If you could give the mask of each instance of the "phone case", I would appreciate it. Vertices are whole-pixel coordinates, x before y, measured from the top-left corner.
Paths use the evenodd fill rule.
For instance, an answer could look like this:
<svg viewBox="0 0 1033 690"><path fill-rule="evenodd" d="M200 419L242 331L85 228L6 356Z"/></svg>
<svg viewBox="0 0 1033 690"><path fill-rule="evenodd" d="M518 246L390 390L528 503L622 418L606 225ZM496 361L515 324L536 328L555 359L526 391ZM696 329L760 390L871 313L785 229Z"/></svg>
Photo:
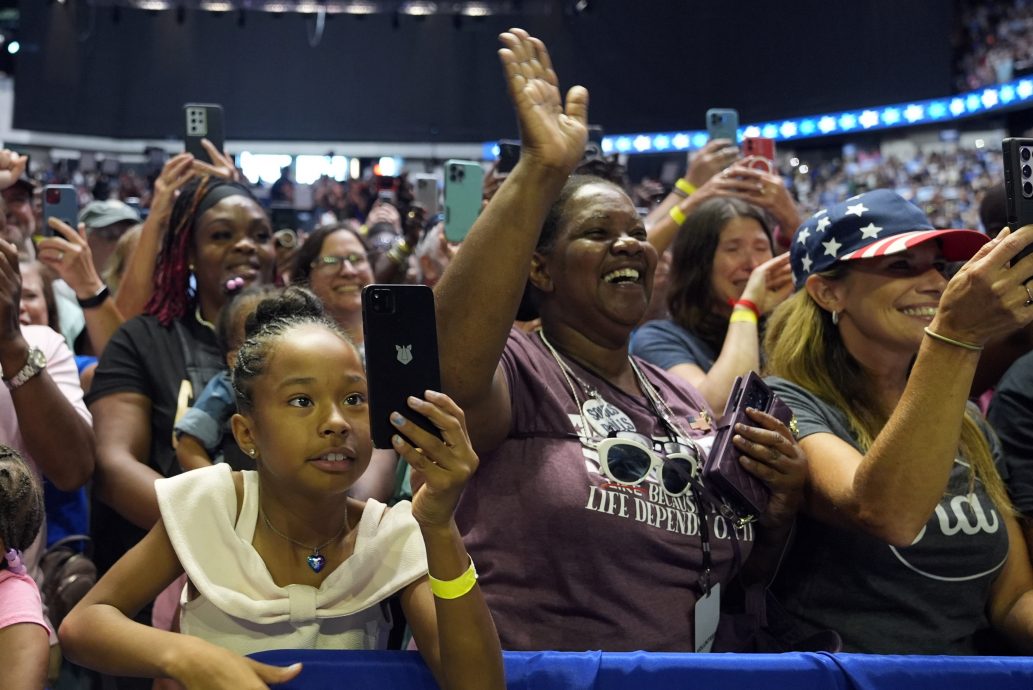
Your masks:
<svg viewBox="0 0 1033 690"><path fill-rule="evenodd" d="M793 416L792 412L774 393L755 372L751 372L745 377L738 377L735 381L724 412L717 425L717 434L712 448L704 464L702 475L703 481L741 515L760 516L765 512L770 495L767 485L744 469L738 459L740 452L732 443L735 425L740 422L749 425L755 424L746 414L745 409L751 407L767 412L789 426Z"/></svg>
<svg viewBox="0 0 1033 690"><path fill-rule="evenodd" d="M42 223L38 233L43 236L52 236L56 233L49 225L49 218L54 217L62 221L75 230L78 226L78 201L76 189L70 185L47 185L44 190L43 197L43 208Z"/></svg>
<svg viewBox="0 0 1033 690"><path fill-rule="evenodd" d="M739 122L738 112L734 109L716 108L712 108L707 111L706 116L707 131L711 140L718 139L727 139L734 143L738 142L737 133Z"/></svg>
<svg viewBox="0 0 1033 690"><path fill-rule="evenodd" d="M775 173L775 142L773 139L764 137L744 137L742 144L742 155L745 157L757 157L764 160L754 160L750 166L771 173Z"/></svg>
<svg viewBox="0 0 1033 690"><path fill-rule="evenodd" d="M1033 138L1005 138L1002 142L1006 197L1006 214L1008 225L1013 231L1033 223ZM1012 259L1013 263L1033 252L1033 244L1023 249Z"/></svg>
<svg viewBox="0 0 1033 690"><path fill-rule="evenodd" d="M184 112L184 137L185 151L199 160L210 163L214 163L201 143L201 138L206 138L213 143L218 150L224 150L225 141L222 106L215 104L187 104L183 106Z"/></svg>
<svg viewBox="0 0 1033 690"><path fill-rule="evenodd" d="M414 174L410 176L413 187L414 202L420 206L425 210L425 218L429 220L433 216L439 214L439 182L437 176L430 174Z"/></svg>
<svg viewBox="0 0 1033 690"><path fill-rule="evenodd" d="M444 195L445 203L445 235L450 242L460 242L465 238L480 212L483 198L483 181L484 173L479 163L470 161L448 160L445 164Z"/></svg>
<svg viewBox="0 0 1033 690"><path fill-rule="evenodd" d="M405 400L411 395L422 397L427 389L441 390L433 292L429 287L421 285L395 285L371 284L362 290L362 308L371 433L376 448L392 448L391 437L398 431L390 422L390 413L397 410L421 427L439 436L439 432L431 422L411 409Z"/></svg>

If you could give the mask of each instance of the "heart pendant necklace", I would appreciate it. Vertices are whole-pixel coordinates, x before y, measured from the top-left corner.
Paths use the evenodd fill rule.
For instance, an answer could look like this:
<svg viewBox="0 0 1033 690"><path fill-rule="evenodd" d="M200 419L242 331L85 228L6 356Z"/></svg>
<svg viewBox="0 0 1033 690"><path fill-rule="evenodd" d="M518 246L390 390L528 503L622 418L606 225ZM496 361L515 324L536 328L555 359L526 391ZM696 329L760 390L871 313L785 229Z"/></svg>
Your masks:
<svg viewBox="0 0 1033 690"><path fill-rule="evenodd" d="M324 568L326 560L321 551L341 536L347 527L348 523L346 516L341 528L334 536L318 546L312 547L297 541L276 529L268 519L263 510L259 507L259 512L262 517L265 524L274 534L289 542L306 550L311 551L306 560L308 565L313 572L318 573Z"/></svg>

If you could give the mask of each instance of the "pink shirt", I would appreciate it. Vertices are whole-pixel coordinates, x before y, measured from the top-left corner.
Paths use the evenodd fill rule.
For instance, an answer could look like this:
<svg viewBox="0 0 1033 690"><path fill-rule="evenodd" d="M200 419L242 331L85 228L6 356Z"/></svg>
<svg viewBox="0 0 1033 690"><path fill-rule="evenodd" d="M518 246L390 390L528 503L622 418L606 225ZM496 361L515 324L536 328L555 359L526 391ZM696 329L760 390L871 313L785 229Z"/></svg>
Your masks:
<svg viewBox="0 0 1033 690"><path fill-rule="evenodd" d="M0 630L15 624L32 623L42 626L50 636L52 632L43 615L42 604L39 590L32 578L25 574L16 574L6 569L0 571Z"/></svg>

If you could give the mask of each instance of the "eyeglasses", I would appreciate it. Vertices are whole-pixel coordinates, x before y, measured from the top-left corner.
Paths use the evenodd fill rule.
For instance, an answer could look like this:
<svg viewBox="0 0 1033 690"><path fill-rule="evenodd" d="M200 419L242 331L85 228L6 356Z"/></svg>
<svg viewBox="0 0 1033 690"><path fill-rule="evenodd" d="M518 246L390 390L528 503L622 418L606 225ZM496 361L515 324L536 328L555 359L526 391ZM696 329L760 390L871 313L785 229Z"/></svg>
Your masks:
<svg viewBox="0 0 1033 690"><path fill-rule="evenodd" d="M342 256L334 255L326 255L317 257L311 264L313 269L328 273L332 273L337 272L342 264L346 261L354 267L358 267L366 264L368 261L366 254L354 253L350 253Z"/></svg>
<svg viewBox="0 0 1033 690"><path fill-rule="evenodd" d="M682 496L690 490L692 480L699 474L700 454L698 447L677 442L655 444L651 439L634 432L611 432L610 436L596 445L602 471L608 478L617 483L632 486L642 483L656 466L660 465L660 485L665 492L672 496ZM652 449L658 444L662 451L662 456Z"/></svg>

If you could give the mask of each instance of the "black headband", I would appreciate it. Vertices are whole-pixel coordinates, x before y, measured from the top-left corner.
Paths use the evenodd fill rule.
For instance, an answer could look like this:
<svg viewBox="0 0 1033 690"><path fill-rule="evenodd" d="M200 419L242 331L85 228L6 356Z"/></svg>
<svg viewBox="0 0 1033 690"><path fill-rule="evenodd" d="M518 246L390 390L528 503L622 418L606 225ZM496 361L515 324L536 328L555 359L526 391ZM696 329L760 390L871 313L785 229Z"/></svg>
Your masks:
<svg viewBox="0 0 1033 690"><path fill-rule="evenodd" d="M198 218L218 203L223 200L229 197L238 195L253 200L255 199L248 190L239 184L220 180L215 182L206 191L204 196L197 207L195 218Z"/></svg>

